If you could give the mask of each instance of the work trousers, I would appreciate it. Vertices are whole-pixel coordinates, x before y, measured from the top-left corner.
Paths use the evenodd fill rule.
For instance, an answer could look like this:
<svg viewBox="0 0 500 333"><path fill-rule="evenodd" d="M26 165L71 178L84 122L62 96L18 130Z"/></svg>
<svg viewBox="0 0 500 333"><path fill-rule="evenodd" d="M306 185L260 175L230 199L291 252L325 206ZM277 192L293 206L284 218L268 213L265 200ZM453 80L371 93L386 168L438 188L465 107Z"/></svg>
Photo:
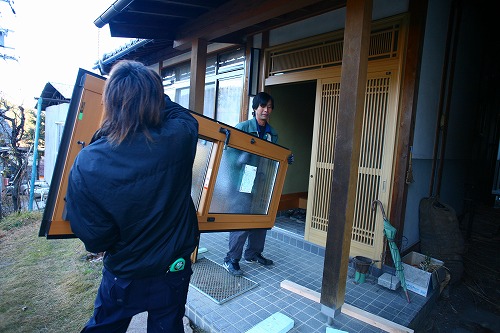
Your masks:
<svg viewBox="0 0 500 333"><path fill-rule="evenodd" d="M183 319L189 283L192 272L190 260L186 260L185 268L177 272L170 272L154 277L135 279L124 279L117 277L104 268L101 283L95 301L93 315L81 332L86 333L122 333L126 332L133 316L144 311L148 311L147 328L148 333L166 332L171 333L184 333Z"/></svg>
<svg viewBox="0 0 500 333"><path fill-rule="evenodd" d="M260 254L263 252L264 248L267 229L253 229L249 230L229 232L229 250L225 259L228 260L228 259L239 260L242 258L243 250L246 241L248 238L248 243L244 255L244 259L252 259L256 254Z"/></svg>

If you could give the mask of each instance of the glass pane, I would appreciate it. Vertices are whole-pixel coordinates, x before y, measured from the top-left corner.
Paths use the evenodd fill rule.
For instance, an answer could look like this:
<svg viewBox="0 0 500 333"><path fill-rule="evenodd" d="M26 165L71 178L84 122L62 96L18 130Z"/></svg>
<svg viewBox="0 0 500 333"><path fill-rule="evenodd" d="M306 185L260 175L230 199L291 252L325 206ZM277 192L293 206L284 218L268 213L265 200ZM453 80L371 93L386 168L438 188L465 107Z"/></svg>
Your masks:
<svg viewBox="0 0 500 333"><path fill-rule="evenodd" d="M172 68L167 68L162 70L163 86L166 87L170 86L174 84L176 80L175 75L175 70Z"/></svg>
<svg viewBox="0 0 500 333"><path fill-rule="evenodd" d="M174 67L164 68L162 70L162 78L164 87L170 86L181 81L190 81L190 62L185 63L181 64Z"/></svg>
<svg viewBox="0 0 500 333"><path fill-rule="evenodd" d="M179 81L189 81L191 72L190 71L190 63L188 62L176 67L175 70L175 74L176 82Z"/></svg>
<svg viewBox="0 0 500 333"><path fill-rule="evenodd" d="M217 62L217 58L216 56L212 56L208 58L207 59L206 72L206 76L208 76L215 75L216 73Z"/></svg>
<svg viewBox="0 0 500 333"><path fill-rule="evenodd" d="M176 91L176 89L172 87L167 87L169 88L164 88L164 93L170 97L171 101L175 101Z"/></svg>
<svg viewBox="0 0 500 333"><path fill-rule="evenodd" d="M191 194L196 210L199 208L200 201L207 174L210 158L213 146L213 142L201 139L198 139L197 148L193 168Z"/></svg>
<svg viewBox="0 0 500 333"><path fill-rule="evenodd" d="M219 80L219 84L217 102L217 120L234 127L239 122L239 118L241 106L241 102L243 91L243 81L242 83L243 76L239 76L228 79Z"/></svg>
<svg viewBox="0 0 500 333"><path fill-rule="evenodd" d="M189 108L189 94L190 90L188 86L187 88L181 88L176 90L176 95L175 102L182 106L186 108Z"/></svg>
<svg viewBox="0 0 500 333"><path fill-rule="evenodd" d="M218 73L224 73L244 68L245 58L244 49L238 49L238 50L226 52L219 55L218 64Z"/></svg>
<svg viewBox="0 0 500 333"><path fill-rule="evenodd" d="M210 206L209 213L235 214L267 215L276 178L279 162L237 149L228 147L223 153L215 186L212 200Z"/></svg>
<svg viewBox="0 0 500 333"><path fill-rule="evenodd" d="M210 118L214 119L215 113L215 84L213 81L212 83L208 83L205 85L204 104L204 108L203 115Z"/></svg>

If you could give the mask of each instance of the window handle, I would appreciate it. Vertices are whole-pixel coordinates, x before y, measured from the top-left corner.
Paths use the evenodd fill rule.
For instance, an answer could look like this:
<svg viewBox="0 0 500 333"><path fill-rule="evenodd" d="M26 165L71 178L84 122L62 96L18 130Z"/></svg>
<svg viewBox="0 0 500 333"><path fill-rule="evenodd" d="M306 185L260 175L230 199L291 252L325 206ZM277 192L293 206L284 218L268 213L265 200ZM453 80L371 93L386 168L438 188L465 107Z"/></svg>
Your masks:
<svg viewBox="0 0 500 333"><path fill-rule="evenodd" d="M226 150L230 138L231 132L229 129L221 127L219 131L220 133L224 133L226 137L224 143L224 150Z"/></svg>

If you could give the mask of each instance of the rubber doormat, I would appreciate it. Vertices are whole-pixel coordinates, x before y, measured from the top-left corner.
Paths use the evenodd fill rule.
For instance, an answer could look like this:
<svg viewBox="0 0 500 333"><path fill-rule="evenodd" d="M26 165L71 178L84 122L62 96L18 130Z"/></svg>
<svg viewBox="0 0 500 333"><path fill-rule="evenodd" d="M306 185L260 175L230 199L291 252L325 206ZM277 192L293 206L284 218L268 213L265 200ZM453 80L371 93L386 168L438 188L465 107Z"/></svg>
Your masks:
<svg viewBox="0 0 500 333"><path fill-rule="evenodd" d="M252 289L259 284L243 276L237 277L230 274L220 265L206 258L200 258L192 265L193 275L191 276L190 285L197 290L208 297L216 303L221 304L230 300Z"/></svg>

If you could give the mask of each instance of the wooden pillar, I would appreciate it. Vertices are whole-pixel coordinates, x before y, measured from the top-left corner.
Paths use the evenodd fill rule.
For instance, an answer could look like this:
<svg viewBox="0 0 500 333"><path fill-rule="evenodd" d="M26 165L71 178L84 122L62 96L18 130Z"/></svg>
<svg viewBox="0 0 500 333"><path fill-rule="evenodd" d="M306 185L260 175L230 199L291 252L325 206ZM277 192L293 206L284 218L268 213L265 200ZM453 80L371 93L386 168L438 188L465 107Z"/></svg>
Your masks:
<svg viewBox="0 0 500 333"><path fill-rule="evenodd" d="M410 18L405 60L401 88L401 95L400 112L397 135L397 144L395 154L398 158L395 159L391 201L389 217L393 226L398 230L397 236L397 240L401 240L403 235L407 196L408 187L406 183L407 172L410 159L410 144L413 140L418 90L418 85L420 70L427 13L428 0L410 0L409 5ZM386 257L387 262L393 262L389 255Z"/></svg>
<svg viewBox="0 0 500 333"><path fill-rule="evenodd" d="M191 60L190 89L189 98L189 109L200 114L203 114L204 102L205 78L206 70L207 46L207 42L202 39L197 39L192 41Z"/></svg>
<svg viewBox="0 0 500 333"><path fill-rule="evenodd" d="M372 0L348 0L346 7L346 23L344 37L342 68L340 86L338 124L334 152L334 168L332 178L331 197L321 295L321 310L331 320L339 313L344 302L353 220L357 178L365 94L366 89L368 56L372 9Z"/></svg>
<svg viewBox="0 0 500 333"><path fill-rule="evenodd" d="M205 79L206 73L207 43L204 39L197 39L192 42L191 56L190 79L189 106L189 109L199 114L203 114L204 104ZM194 264L197 260L198 245L191 255L191 260Z"/></svg>
<svg viewBox="0 0 500 333"><path fill-rule="evenodd" d="M252 68L251 69L252 61L253 36L248 36L247 39L245 53L245 62L246 60L245 66L246 70L245 73L243 93L239 120L240 122L248 119L249 99L249 93L250 89L249 85Z"/></svg>
<svg viewBox="0 0 500 333"><path fill-rule="evenodd" d="M260 87L259 92L264 91L265 89L265 81L269 64L268 63L265 54L265 50L270 47L269 46L269 31L264 31L263 33L262 31L261 52L261 61L260 59L261 67L261 72L259 76L259 84L258 86Z"/></svg>

